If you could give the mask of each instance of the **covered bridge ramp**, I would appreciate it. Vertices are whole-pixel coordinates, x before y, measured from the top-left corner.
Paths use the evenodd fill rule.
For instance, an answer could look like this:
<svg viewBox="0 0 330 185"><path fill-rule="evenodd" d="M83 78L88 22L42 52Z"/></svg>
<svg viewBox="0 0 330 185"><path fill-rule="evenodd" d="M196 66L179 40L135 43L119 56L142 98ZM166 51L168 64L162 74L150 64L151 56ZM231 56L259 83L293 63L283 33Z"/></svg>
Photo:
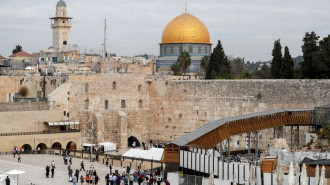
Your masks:
<svg viewBox="0 0 330 185"><path fill-rule="evenodd" d="M180 149L183 149L187 147L193 147L206 149L210 149L219 143L225 140L231 136L249 132L271 128L280 126L289 125L309 125L312 120L313 109L277 109L275 110L255 113L239 116L226 118L214 121L211 122L194 131L193 131L165 146L164 155L164 162L171 167L170 163L174 164L178 164L180 159Z"/></svg>

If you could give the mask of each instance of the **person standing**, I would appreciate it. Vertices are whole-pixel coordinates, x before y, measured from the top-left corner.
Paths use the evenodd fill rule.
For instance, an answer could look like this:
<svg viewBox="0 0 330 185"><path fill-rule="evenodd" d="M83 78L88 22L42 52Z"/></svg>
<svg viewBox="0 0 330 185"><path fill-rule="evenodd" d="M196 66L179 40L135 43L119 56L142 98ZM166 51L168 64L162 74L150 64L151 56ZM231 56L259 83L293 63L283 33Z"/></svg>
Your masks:
<svg viewBox="0 0 330 185"><path fill-rule="evenodd" d="M134 179L133 174L130 174L129 179L129 184L132 185L133 185Z"/></svg>
<svg viewBox="0 0 330 185"><path fill-rule="evenodd" d="M46 167L46 178L50 178L49 177L50 168L48 164Z"/></svg>
<svg viewBox="0 0 330 185"><path fill-rule="evenodd" d="M73 170L70 168L68 173L69 177L69 180L71 178L72 179Z"/></svg>
<svg viewBox="0 0 330 185"><path fill-rule="evenodd" d="M81 184L82 185L84 184L84 179L83 175L80 176Z"/></svg>
<svg viewBox="0 0 330 185"><path fill-rule="evenodd" d="M110 174L112 174L112 165L110 163L109 167L110 171Z"/></svg>
<svg viewBox="0 0 330 185"><path fill-rule="evenodd" d="M5 178L6 185L10 185L10 180L8 176L7 176L6 180Z"/></svg>
<svg viewBox="0 0 330 185"><path fill-rule="evenodd" d="M74 176L72 181L73 183L73 185L77 185L77 178L78 177Z"/></svg>
<svg viewBox="0 0 330 185"><path fill-rule="evenodd" d="M18 155L18 163L21 163L21 156L19 152Z"/></svg>
<svg viewBox="0 0 330 185"><path fill-rule="evenodd" d="M69 160L71 166L72 164L72 156L69 156Z"/></svg>
<svg viewBox="0 0 330 185"><path fill-rule="evenodd" d="M77 178L77 184L79 181L79 172L80 172L77 168L75 171L75 175Z"/></svg>
<svg viewBox="0 0 330 185"><path fill-rule="evenodd" d="M51 172L52 176L50 177L54 178L54 176L55 164L54 159L51 164Z"/></svg>
<svg viewBox="0 0 330 185"><path fill-rule="evenodd" d="M82 160L81 165L80 171L83 169L85 172L84 165L84 160L83 162Z"/></svg>
<svg viewBox="0 0 330 185"><path fill-rule="evenodd" d="M13 156L15 159L16 151L14 146L13 152Z"/></svg>

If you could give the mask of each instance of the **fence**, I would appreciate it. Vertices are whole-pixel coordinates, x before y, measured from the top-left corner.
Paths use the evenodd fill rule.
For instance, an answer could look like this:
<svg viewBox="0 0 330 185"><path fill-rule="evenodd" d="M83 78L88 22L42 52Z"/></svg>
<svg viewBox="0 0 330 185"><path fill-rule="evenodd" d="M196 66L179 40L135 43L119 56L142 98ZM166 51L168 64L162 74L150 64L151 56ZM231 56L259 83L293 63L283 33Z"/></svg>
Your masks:
<svg viewBox="0 0 330 185"><path fill-rule="evenodd" d="M276 173L263 173L259 166L255 167L255 172L257 183L249 183L250 169L250 164L246 163L242 163L232 162L229 163L221 161L219 157L215 157L208 155L204 152L199 153L184 151L180 151L180 167L183 169L190 170L194 173L200 173L209 174L213 170L216 184L220 182L223 185L230 185L234 180L235 175L236 177L235 179L237 184L248 184L253 185L257 184L270 185L277 185L276 180ZM178 183L173 183L180 185L193 184L199 185L199 181L196 180L198 176L190 175L184 175L182 176L178 176ZM315 185L315 178L309 177L308 180L308 185ZM288 184L288 175L284 175L284 184ZM207 178L202 178L203 184L207 181ZM174 179L173 182L177 182ZM176 177L175 175L171 178Z"/></svg>

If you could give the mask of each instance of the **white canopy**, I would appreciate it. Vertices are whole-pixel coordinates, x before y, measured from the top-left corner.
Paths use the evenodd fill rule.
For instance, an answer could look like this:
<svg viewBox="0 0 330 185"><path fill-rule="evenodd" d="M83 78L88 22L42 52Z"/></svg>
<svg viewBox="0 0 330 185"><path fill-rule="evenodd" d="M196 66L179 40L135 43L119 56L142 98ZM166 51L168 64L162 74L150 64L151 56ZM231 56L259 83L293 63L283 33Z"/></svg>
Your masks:
<svg viewBox="0 0 330 185"><path fill-rule="evenodd" d="M99 148L100 147L103 146L104 148L104 152L107 152L116 151L116 144L108 142L101 142L103 143L98 143Z"/></svg>
<svg viewBox="0 0 330 185"><path fill-rule="evenodd" d="M81 123L77 121L67 121L65 122L48 122L48 125L51 126L57 126L72 125L78 125Z"/></svg>
<svg viewBox="0 0 330 185"><path fill-rule="evenodd" d="M162 148L152 148L149 150L131 149L122 155L122 157L127 158L133 158L147 160L160 161L163 155L164 149Z"/></svg>
<svg viewBox="0 0 330 185"><path fill-rule="evenodd" d="M12 171L5 172L6 174L11 175L15 175L24 174L25 172L26 171L14 170L10 170Z"/></svg>
<svg viewBox="0 0 330 185"><path fill-rule="evenodd" d="M96 146L96 144L84 143L82 143L82 146L85 147L89 147Z"/></svg>

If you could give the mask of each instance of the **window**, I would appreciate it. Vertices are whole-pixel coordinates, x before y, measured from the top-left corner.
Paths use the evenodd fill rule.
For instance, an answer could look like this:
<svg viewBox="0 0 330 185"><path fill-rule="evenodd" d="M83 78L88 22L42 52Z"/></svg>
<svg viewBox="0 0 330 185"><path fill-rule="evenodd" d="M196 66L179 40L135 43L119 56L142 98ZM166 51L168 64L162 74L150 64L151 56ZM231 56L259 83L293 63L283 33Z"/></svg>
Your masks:
<svg viewBox="0 0 330 185"><path fill-rule="evenodd" d="M138 91L141 91L142 87L142 85L139 85L138 87Z"/></svg>
<svg viewBox="0 0 330 185"><path fill-rule="evenodd" d="M121 100L121 108L125 108L126 107L125 102L126 104L125 100Z"/></svg>
<svg viewBox="0 0 330 185"><path fill-rule="evenodd" d="M112 89L116 89L116 82L114 81L112 85Z"/></svg>
<svg viewBox="0 0 330 185"><path fill-rule="evenodd" d="M105 102L105 108L106 110L109 109L109 101L107 99Z"/></svg>
<svg viewBox="0 0 330 185"><path fill-rule="evenodd" d="M142 100L140 98L139 103L139 108L142 108Z"/></svg>
<svg viewBox="0 0 330 185"><path fill-rule="evenodd" d="M193 47L191 46L189 46L189 53L192 53L193 49Z"/></svg>
<svg viewBox="0 0 330 185"><path fill-rule="evenodd" d="M84 103L85 110L86 109L90 108L89 107L89 100L85 100Z"/></svg>
<svg viewBox="0 0 330 185"><path fill-rule="evenodd" d="M63 45L67 45L67 41L63 41Z"/></svg>
<svg viewBox="0 0 330 185"><path fill-rule="evenodd" d="M64 111L64 116L66 116L66 111Z"/></svg>
<svg viewBox="0 0 330 185"><path fill-rule="evenodd" d="M86 82L85 87L85 93L88 93L89 86Z"/></svg>

